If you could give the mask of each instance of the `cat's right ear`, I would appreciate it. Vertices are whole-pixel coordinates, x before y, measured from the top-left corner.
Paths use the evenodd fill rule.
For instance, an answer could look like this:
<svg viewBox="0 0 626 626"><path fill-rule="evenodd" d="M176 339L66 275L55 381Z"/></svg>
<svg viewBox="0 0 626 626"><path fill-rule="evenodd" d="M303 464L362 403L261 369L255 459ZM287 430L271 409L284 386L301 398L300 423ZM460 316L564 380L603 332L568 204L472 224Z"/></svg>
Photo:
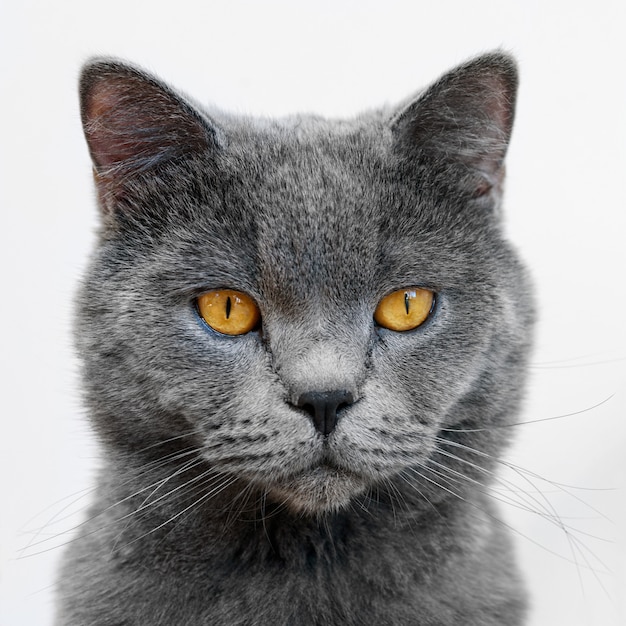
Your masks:
<svg viewBox="0 0 626 626"><path fill-rule="evenodd" d="M107 59L95 59L84 66L80 81L80 102L82 123L92 160L102 210L106 213L112 210L126 182L137 174L157 168L160 164L194 153L198 154L217 147L219 143L217 129L191 105L167 86L143 71L118 61Z"/></svg>

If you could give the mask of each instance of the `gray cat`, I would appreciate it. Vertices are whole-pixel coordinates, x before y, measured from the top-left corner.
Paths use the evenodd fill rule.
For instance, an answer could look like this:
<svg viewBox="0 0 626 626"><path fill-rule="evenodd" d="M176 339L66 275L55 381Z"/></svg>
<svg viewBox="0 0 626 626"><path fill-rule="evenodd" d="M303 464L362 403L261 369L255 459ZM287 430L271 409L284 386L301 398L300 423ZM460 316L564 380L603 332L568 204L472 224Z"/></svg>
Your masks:
<svg viewBox="0 0 626 626"><path fill-rule="evenodd" d="M343 122L302 115L276 121L240 118L201 108L145 72L112 60L94 60L84 68L80 88L82 119L92 159L102 218L99 241L78 299L77 345L83 362L86 402L105 460L90 513L66 555L60 576L57 624L64 626L249 625L516 625L524 623L526 600L507 533L487 492L520 404L533 322L532 298L526 273L502 234L501 205L505 156L513 122L518 73L512 58L496 51L459 66L402 106L367 113Z"/></svg>

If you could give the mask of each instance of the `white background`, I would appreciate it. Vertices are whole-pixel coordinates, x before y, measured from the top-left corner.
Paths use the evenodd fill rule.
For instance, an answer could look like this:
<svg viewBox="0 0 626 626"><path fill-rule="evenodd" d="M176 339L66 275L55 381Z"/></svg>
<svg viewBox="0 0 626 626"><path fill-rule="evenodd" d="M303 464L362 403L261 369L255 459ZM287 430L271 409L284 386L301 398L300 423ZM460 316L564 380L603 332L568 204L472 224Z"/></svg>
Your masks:
<svg viewBox="0 0 626 626"><path fill-rule="evenodd" d="M519 555L534 599L532 626L623 624L625 573L626 378L625 283L626 213L624 174L626 144L625 45L623 2L529 1L345 1L285 2L160 0L88 1L7 0L0 5L0 200L2 297L0 475L2 483L0 523L0 625L7 626L51 624L53 571L62 545L88 498L76 499L88 485L98 457L83 417L70 335L73 293L92 243L97 219L88 157L79 122L75 84L81 63L93 54L113 54L143 65L196 98L235 111L277 115L302 109L335 116L402 99L466 57L500 46L515 53L521 66L521 88L516 125L508 161L507 228L535 275L541 318L524 421L571 415L520 427L508 460L527 471L505 474L517 487L498 496L543 511L543 515L524 513L514 506L503 507L503 515L516 532Z"/></svg>

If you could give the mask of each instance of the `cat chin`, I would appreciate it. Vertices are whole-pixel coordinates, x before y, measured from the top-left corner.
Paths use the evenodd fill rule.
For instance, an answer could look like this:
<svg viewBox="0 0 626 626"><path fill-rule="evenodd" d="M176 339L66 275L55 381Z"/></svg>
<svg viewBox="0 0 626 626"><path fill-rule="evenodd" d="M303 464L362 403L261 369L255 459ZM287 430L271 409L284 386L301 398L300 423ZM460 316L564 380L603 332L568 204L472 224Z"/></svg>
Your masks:
<svg viewBox="0 0 626 626"><path fill-rule="evenodd" d="M352 499L366 491L370 485L364 478L341 469L324 465L320 465L297 475L279 481L268 487L269 495L277 502L297 514L301 514L317 516L338 511L347 507Z"/></svg>

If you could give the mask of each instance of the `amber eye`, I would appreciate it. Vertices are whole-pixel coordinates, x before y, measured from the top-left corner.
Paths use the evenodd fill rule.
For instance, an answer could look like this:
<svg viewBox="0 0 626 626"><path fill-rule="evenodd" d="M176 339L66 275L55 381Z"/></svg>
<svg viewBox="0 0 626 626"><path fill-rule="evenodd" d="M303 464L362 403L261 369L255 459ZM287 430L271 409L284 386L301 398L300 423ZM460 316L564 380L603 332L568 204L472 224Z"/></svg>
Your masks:
<svg viewBox="0 0 626 626"><path fill-rule="evenodd" d="M216 331L229 335L241 335L249 332L256 327L260 319L260 313L257 305L251 297L238 291L224 289L210 291L197 298L198 311L207 324Z"/></svg>
<svg viewBox="0 0 626 626"><path fill-rule="evenodd" d="M398 332L411 330L421 325L428 317L433 307L434 301L434 294L431 290L415 287L411 287L393 292L382 299L375 310L374 317L376 323L385 328Z"/></svg>

